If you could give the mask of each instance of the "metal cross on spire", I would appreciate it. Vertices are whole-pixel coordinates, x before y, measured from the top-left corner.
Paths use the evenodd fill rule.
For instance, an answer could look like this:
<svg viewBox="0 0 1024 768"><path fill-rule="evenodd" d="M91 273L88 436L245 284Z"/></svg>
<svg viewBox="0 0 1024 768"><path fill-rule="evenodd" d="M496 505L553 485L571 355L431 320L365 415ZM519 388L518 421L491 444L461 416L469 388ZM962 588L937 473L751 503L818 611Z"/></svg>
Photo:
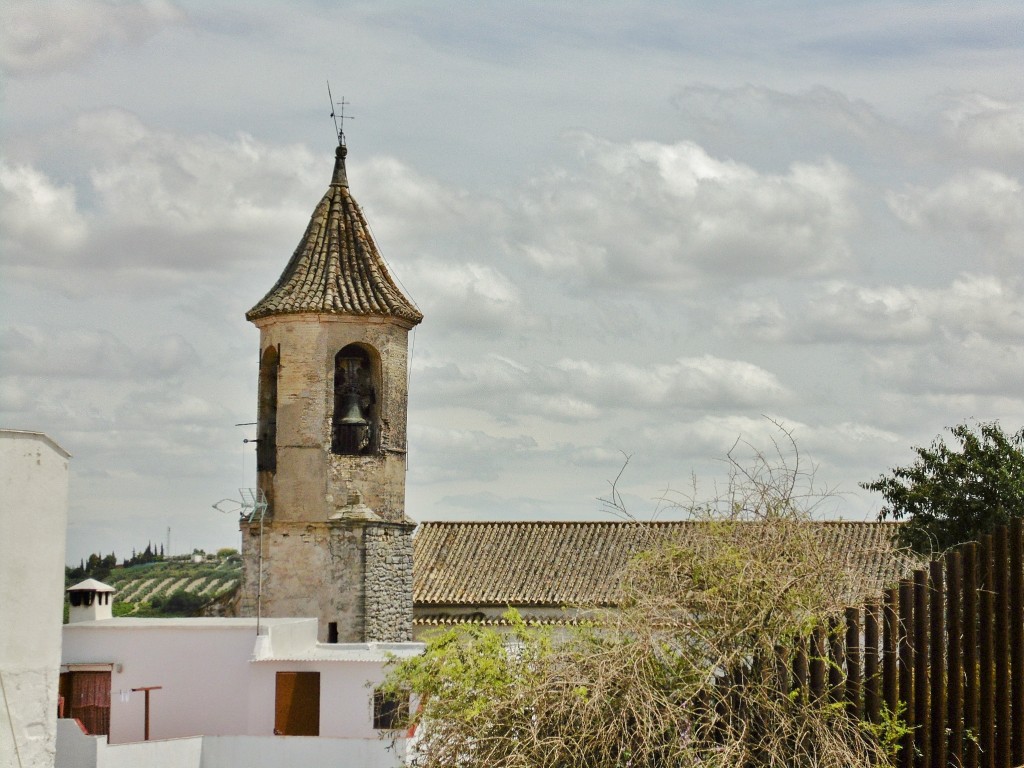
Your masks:
<svg viewBox="0 0 1024 768"><path fill-rule="evenodd" d="M341 101L335 102L331 93L330 85L328 80L327 85L331 107L331 111L330 115L334 121L334 125L338 140L340 146L345 146L344 126L343 119L354 119L354 116L344 114L345 106L350 105L342 95ZM340 107L340 109L336 111L336 107Z"/></svg>

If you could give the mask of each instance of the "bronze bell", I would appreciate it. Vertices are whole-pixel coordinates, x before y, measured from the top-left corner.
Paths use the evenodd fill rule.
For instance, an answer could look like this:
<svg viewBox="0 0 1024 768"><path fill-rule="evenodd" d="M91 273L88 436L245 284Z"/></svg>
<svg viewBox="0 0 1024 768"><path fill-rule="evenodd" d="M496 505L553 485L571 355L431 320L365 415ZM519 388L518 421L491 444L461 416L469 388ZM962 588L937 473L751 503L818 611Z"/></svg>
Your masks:
<svg viewBox="0 0 1024 768"><path fill-rule="evenodd" d="M360 398L357 392L351 391L344 394L343 406L342 410L344 414L339 422L342 426L366 426L370 423L364 417L360 403Z"/></svg>

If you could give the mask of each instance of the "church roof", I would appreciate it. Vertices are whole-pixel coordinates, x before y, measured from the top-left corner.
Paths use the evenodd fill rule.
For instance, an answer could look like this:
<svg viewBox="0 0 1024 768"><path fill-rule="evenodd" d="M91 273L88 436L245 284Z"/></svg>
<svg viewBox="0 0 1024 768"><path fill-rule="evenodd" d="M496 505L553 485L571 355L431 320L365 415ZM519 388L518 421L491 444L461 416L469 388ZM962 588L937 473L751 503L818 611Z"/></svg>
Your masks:
<svg viewBox="0 0 1024 768"><path fill-rule="evenodd" d="M694 537L707 529L706 523L691 521L647 523L621 522L430 522L420 524L414 540L414 604L420 612L436 607L479 606L614 606L618 600L619 574L632 557L652 545L651 533ZM822 547L846 563L848 570L856 575L865 595L877 593L921 565L915 557L893 545L894 523L821 521L810 523L816 530Z"/></svg>
<svg viewBox="0 0 1024 768"><path fill-rule="evenodd" d="M273 315L301 313L319 313L400 318L414 325L422 321L422 314L395 284L373 239L365 217L349 190L345 166L346 146L338 146L331 185L314 211L309 224L293 255L275 285L246 315L249 321Z"/></svg>

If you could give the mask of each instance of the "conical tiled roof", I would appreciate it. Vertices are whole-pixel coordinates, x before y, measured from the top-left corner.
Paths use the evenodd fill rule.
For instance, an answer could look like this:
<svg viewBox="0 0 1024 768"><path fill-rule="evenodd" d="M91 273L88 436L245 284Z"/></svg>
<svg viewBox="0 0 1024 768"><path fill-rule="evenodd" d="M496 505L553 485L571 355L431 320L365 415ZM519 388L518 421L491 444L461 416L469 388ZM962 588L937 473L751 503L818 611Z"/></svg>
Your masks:
<svg viewBox="0 0 1024 768"><path fill-rule="evenodd" d="M348 315L397 317L417 325L423 316L395 284L373 239L362 211L350 193L345 166L346 147L338 146L331 186L316 208L304 235L287 266L273 288L245 315L249 321L272 315L302 313L327 313Z"/></svg>

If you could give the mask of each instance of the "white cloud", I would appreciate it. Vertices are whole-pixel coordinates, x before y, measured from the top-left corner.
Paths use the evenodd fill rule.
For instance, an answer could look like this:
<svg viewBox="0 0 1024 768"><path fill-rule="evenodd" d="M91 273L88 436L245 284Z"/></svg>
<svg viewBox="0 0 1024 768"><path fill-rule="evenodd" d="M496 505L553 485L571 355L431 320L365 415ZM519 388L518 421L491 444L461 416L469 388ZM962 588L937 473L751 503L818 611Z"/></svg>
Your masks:
<svg viewBox="0 0 1024 768"><path fill-rule="evenodd" d="M417 482L440 483L456 480L488 481L499 477L503 471L522 457L537 450L537 444L530 435L497 436L478 429L463 429L412 424L409 429L410 443L415 446L415 460L411 462L410 472Z"/></svg>
<svg viewBox="0 0 1024 768"><path fill-rule="evenodd" d="M822 292L811 297L802 320L804 329L816 342L821 340L880 342L893 341L908 342L925 338L933 330L928 306L923 306L926 298L924 291L890 286L867 287L844 283L832 283L824 286Z"/></svg>
<svg viewBox="0 0 1024 768"><path fill-rule="evenodd" d="M349 164L349 174L353 192L375 230L387 231L389 237L418 252L431 248L438 236L447 237L446 244L469 245L478 250L488 242L486 235L490 231L498 231L505 226L508 213L499 201L442 183L419 172L394 157L375 156L365 160L352 160ZM434 258L446 258L448 253L432 253Z"/></svg>
<svg viewBox="0 0 1024 768"><path fill-rule="evenodd" d="M1024 285L1017 279L1001 280L991 275L980 275L964 274L955 279L948 288L933 293L933 311L944 329L966 331L986 335L998 340L1018 342L1024 337Z"/></svg>
<svg viewBox="0 0 1024 768"><path fill-rule="evenodd" d="M31 166L0 164L0 219L4 249L0 255L24 281L68 292L88 290L123 290L129 285L140 292L165 294L198 273L221 273L228 263L243 261L251 267L268 262L277 269L299 238L314 205L329 181L329 167L301 145L271 146L242 133L230 139L209 135L182 135L150 128L129 112L107 108L82 115L76 121L72 140L89 160L88 184L77 190L69 185L56 185Z"/></svg>
<svg viewBox="0 0 1024 768"><path fill-rule="evenodd" d="M524 414L534 417L545 418L560 422L569 422L590 421L601 417L604 412L594 404L567 392L547 394L529 392L525 392L517 399Z"/></svg>
<svg viewBox="0 0 1024 768"><path fill-rule="evenodd" d="M521 302L520 292L508 277L496 268L481 263L447 262L424 257L405 265L402 271L403 280L416 286L416 295L421 297L420 308L430 319L431 325L439 324L454 332L473 333L491 333L496 329L516 325L521 327L525 316Z"/></svg>
<svg viewBox="0 0 1024 768"><path fill-rule="evenodd" d="M42 173L28 165L12 165L0 157L0 252L5 260L13 262L46 261L50 255L65 255L82 244L87 234L87 224L77 205L75 189L70 185L56 185Z"/></svg>
<svg viewBox="0 0 1024 768"><path fill-rule="evenodd" d="M977 236L982 242L1016 256L1024 244L1024 195L1019 180L995 170L976 168L951 178L932 188L909 185L901 192L889 192L885 198L893 213L908 225L936 236L946 233L959 233Z"/></svg>
<svg viewBox="0 0 1024 768"><path fill-rule="evenodd" d="M146 375L163 376L178 374L199 364L199 355L191 342L179 333L161 336L153 340L140 351L139 358L141 369Z"/></svg>
<svg viewBox="0 0 1024 768"><path fill-rule="evenodd" d="M551 376L557 390L573 392L587 397L604 408L635 410L651 407L664 408L703 408L760 406L784 399L787 393L775 375L755 365L743 361L722 359L711 355L681 359L669 363L640 366L626 363L595 363L583 360L563 359L553 369L565 376Z"/></svg>
<svg viewBox="0 0 1024 768"><path fill-rule="evenodd" d="M773 164L783 154L807 157L844 156L854 160L866 152L876 155L887 155L907 150L907 138L892 121L884 118L870 102L819 84L796 92L790 92L751 83L736 87L720 87L707 83L682 86L673 99L686 131L705 147L731 147L740 149L744 158L754 158ZM749 141L750 136L756 136L758 141Z"/></svg>
<svg viewBox="0 0 1024 768"><path fill-rule="evenodd" d="M948 343L931 345L924 347L880 349L869 354L869 372L878 378L878 384L884 384L909 394L984 394L996 396L1019 396L1021 373L1024 369L1024 346L1017 342L1002 341L971 332Z"/></svg>
<svg viewBox="0 0 1024 768"><path fill-rule="evenodd" d="M972 151L989 157L1019 159L1024 156L1024 102L1012 102L996 99L982 93L973 92L959 96L945 113L950 132L957 141Z"/></svg>
<svg viewBox="0 0 1024 768"><path fill-rule="evenodd" d="M74 453L73 540L102 529L104 550L171 523L180 542L191 515L254 481L253 450L240 444L255 409L256 331L240 317L280 274L330 176L332 147L322 78L327 73L354 103L349 176L384 253L427 316L415 339L410 422L409 512L416 520L450 514L593 515L624 450L635 453L629 474L632 496L647 501L668 483L722 473L718 459L739 435L767 448L773 431L758 414L768 411L796 426L801 448L847 487L884 469L896 451L972 415L1024 420L1017 352L1024 334L1017 250L1024 228L1013 204L1022 175L1013 30L1022 13L963 7L924 32L867 15L846 6L817 13L757 9L743 18L714 7L678 11L640 4L626 10L574 12L571 25L535 9L487 20L482 38L467 6L445 15L410 6L188 5L189 19L173 27L174 6L82 0L60 16L51 2L4 4L3 35L16 31L5 20L28 13L37 42L8 46L4 117L8 219L1 221L5 316L18 320L0 353L0 422L50 431ZM965 99L950 120L932 120L936 94L967 87L992 95ZM972 29L969 57L935 55L958 47L960 29ZM886 206L885 189L907 195L903 219ZM947 179L968 187L959 197L939 198Z"/></svg>
<svg viewBox="0 0 1024 768"><path fill-rule="evenodd" d="M163 425L163 429L172 429L176 431L183 426L190 427L192 432L201 428L207 430L214 427L218 420L225 424L229 422L230 416L223 404L212 402L208 399L191 393L183 393L176 389L140 388L129 393L125 401L130 407L124 423L143 429L157 423Z"/></svg>
<svg viewBox="0 0 1024 768"><path fill-rule="evenodd" d="M134 339L131 346L110 332L74 328L62 329L23 325L14 325L0 330L0 357L4 362L3 375L72 378L123 379L146 380L153 376L179 375L198 364L198 356L192 344L179 334L161 335L148 340Z"/></svg>
<svg viewBox="0 0 1024 768"><path fill-rule="evenodd" d="M746 298L721 310L721 326L730 332L774 342L873 344L894 344L924 346L960 340L976 334L1014 344L1024 336L1024 285L1018 278L1001 279L991 274L965 274L958 276L946 285L932 288L909 284L884 284L862 285L846 281L830 281L805 285L802 291L789 295L786 301L772 295Z"/></svg>
<svg viewBox="0 0 1024 768"><path fill-rule="evenodd" d="M14 375L115 378L123 376L132 366L132 353L125 344L111 333L72 329L57 333L33 326L13 326L0 331L0 356L4 361L4 375Z"/></svg>
<svg viewBox="0 0 1024 768"><path fill-rule="evenodd" d="M492 354L484 362L449 362L445 364L421 364L416 386L432 404L456 403L460 406L479 409L501 420L513 420L534 416L562 422L588 421L611 412L668 411L699 408L761 407L785 400L790 394L774 374L745 361L723 359L710 355L642 365L622 362L600 362L566 358L551 364L537 364L528 367Z"/></svg>
<svg viewBox="0 0 1024 768"><path fill-rule="evenodd" d="M763 174L742 163L714 158L698 145L687 141L670 144L637 141L619 145L586 136L579 137L583 165L577 172L555 171L535 182L530 202L524 203L526 220L520 248L529 258L546 271L569 274L571 280L619 289L642 288L661 290L695 286L699 280L747 280L760 277L826 274L841 268L850 256L846 237L858 214L851 198L853 178L845 168L828 159L819 163L793 163L785 175Z"/></svg>
<svg viewBox="0 0 1024 768"><path fill-rule="evenodd" d="M17 413L25 413L31 403L31 387L26 381L17 379L13 377L0 377L0 412ZM19 425L12 425L15 429Z"/></svg>
<svg viewBox="0 0 1024 768"><path fill-rule="evenodd" d="M204 234L222 232L259 237L308 218L313 208L307 197L314 188L322 194L329 180L325 166L302 145L270 147L241 132L231 140L209 135L183 136L148 128L135 115L117 110L104 110L83 116L75 124L83 142L93 150L97 162L90 174L97 205L112 226L120 228L145 227L160 231L163 236Z"/></svg>
<svg viewBox="0 0 1024 768"><path fill-rule="evenodd" d="M132 2L113 2L101 0L76 0L72 2L55 2L51 0L7 0L0 15L0 66L15 75L46 73L62 69L89 57L102 48L113 45L121 46L139 43L154 35L167 26L183 22L186 17L184 12L171 0L139 0Z"/></svg>

